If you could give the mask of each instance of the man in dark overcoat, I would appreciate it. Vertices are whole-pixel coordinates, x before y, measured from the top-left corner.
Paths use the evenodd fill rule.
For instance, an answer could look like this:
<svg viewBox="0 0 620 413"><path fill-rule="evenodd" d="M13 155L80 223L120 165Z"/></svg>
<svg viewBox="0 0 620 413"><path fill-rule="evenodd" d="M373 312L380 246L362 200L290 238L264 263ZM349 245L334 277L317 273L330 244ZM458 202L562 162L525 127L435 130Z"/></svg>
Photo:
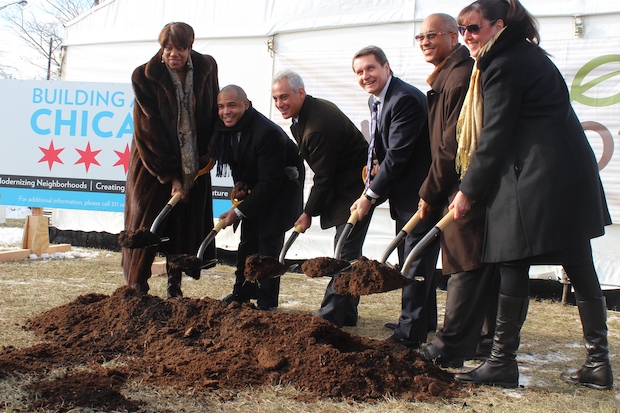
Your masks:
<svg viewBox="0 0 620 413"><path fill-rule="evenodd" d="M278 257L283 245L285 232L290 229L301 212L303 200L304 166L298 147L280 127L254 109L242 87L230 85L223 88L218 95L218 113L220 118L212 142L218 147L213 152L218 154L218 172L229 165L238 194L243 191L243 202L220 216L229 226L241 219L241 240L237 250L236 279L232 294L224 298L225 302L247 302L256 296L258 309L271 310L277 309L280 281L279 277L262 280L256 283L247 282L244 276L247 256L254 254L269 257Z"/></svg>
<svg viewBox="0 0 620 413"><path fill-rule="evenodd" d="M276 74L272 83L272 94L275 105L285 119L292 119L291 131L297 142L303 157L314 173L313 185L302 213L295 224L303 227L304 231L312 225L312 217L320 215L321 229L336 227L335 244L339 238L350 215L349 206L363 191L362 170L366 162L368 143L362 134L342 111L333 103L307 95L302 79L296 72L284 71ZM335 294L333 284L338 275L335 275L328 285L320 308L316 315L323 317L338 326L352 326L357 325L359 297ZM369 218L357 222L343 247L340 258L350 260L359 258L362 253L362 245L370 222Z"/></svg>
<svg viewBox="0 0 620 413"><path fill-rule="evenodd" d="M442 267L443 274L450 275L447 286L447 298L443 325L429 345L419 350L422 357L443 367L461 367L464 359L475 357L478 341L484 341L479 350L479 356L488 355L493 338L498 294L498 283L493 284L495 266L482 264L486 204L480 201L468 212L467 217L446 227L441 235ZM416 38L426 61L434 65L435 69L427 80L431 88L427 94L429 109L429 129L431 144L432 163L427 177L419 191L420 197L419 208L424 219L436 207L447 213L447 206L458 190L460 179L455 166L455 158L457 150L456 128L461 108L467 92L474 62L467 48L458 42L458 25L454 18L445 14L432 14L425 19ZM481 328L486 320L487 324L481 337Z"/></svg>

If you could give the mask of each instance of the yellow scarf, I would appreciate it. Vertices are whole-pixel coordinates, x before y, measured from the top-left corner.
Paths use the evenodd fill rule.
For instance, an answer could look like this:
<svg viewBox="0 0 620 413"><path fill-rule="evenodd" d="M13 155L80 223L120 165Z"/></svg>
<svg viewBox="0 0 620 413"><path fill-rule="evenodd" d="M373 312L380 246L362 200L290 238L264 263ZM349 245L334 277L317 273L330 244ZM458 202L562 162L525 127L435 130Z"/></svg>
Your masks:
<svg viewBox="0 0 620 413"><path fill-rule="evenodd" d="M468 90L465 97L457 123L456 133L456 137L458 144L455 162L456 171L460 174L460 179L462 180L469 166L471 158L478 145L478 141L483 122L483 104L480 85L480 72L476 63L474 66L471 76ZM504 27L479 50L478 59L484 55L492 46L501 34L507 28Z"/></svg>

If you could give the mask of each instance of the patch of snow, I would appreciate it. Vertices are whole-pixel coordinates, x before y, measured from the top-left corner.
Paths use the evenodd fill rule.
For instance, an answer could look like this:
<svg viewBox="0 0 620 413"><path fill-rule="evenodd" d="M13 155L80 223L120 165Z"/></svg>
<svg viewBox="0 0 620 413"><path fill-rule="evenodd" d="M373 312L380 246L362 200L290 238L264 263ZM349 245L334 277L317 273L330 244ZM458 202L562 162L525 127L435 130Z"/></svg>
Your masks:
<svg viewBox="0 0 620 413"><path fill-rule="evenodd" d="M30 208L26 207L7 206L6 209L6 218L15 219L24 219L31 214Z"/></svg>
<svg viewBox="0 0 620 413"><path fill-rule="evenodd" d="M0 246L16 246L21 244L23 237L23 228L0 228Z"/></svg>

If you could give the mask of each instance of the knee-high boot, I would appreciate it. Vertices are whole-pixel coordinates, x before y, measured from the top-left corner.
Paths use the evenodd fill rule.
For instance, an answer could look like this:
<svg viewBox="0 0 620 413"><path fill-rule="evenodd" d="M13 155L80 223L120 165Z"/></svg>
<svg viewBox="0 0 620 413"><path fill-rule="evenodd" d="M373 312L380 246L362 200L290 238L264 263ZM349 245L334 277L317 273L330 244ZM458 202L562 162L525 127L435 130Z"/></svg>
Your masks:
<svg viewBox="0 0 620 413"><path fill-rule="evenodd" d="M606 312L606 304L605 297L601 297L593 300L585 301L577 301L578 307L583 329L584 340L584 344L587 354L585 363L578 369L569 369L561 374L561 378L573 384L580 384L598 390L610 390L613 386L613 380L612 369L609 360L609 354L607 337Z"/></svg>
<svg viewBox="0 0 620 413"><path fill-rule="evenodd" d="M520 343L520 332L526 317L529 303L529 297L520 298L499 294L498 309L495 334L490 357L479 367L467 373L456 374L455 378L461 381L482 384L496 385L509 388L514 388L518 386L519 373L516 358L516 352Z"/></svg>
<svg viewBox="0 0 620 413"><path fill-rule="evenodd" d="M172 269L167 265L167 275L168 279L167 284L167 297L170 298L179 297L183 297L183 294L181 290L181 285L182 271L176 268Z"/></svg>

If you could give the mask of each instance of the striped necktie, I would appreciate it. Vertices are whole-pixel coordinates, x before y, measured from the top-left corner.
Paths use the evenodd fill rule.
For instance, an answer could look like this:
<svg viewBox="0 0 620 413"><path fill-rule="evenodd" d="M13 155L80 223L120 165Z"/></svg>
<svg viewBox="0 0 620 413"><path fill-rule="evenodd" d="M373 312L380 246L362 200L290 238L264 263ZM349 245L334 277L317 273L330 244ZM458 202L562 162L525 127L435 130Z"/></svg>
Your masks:
<svg viewBox="0 0 620 413"><path fill-rule="evenodd" d="M373 165L373 158L376 132L377 124L378 110L378 106L380 103L376 98L373 101L371 112L370 138L370 144L369 142L366 170L365 184L365 188L368 189L371 179L371 172Z"/></svg>

